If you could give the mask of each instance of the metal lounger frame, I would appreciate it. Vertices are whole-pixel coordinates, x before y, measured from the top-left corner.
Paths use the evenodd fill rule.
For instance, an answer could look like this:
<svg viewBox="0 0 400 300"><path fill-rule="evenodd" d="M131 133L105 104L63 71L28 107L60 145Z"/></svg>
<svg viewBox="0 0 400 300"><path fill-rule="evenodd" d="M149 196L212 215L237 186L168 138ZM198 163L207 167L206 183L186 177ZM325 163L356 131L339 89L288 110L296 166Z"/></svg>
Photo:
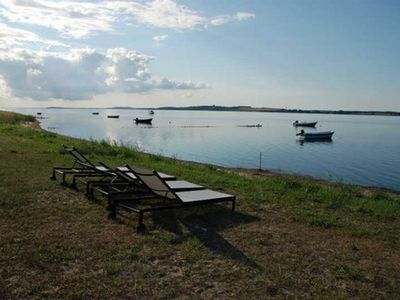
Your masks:
<svg viewBox="0 0 400 300"><path fill-rule="evenodd" d="M97 174L101 173L97 170L96 170L94 165L79 151L73 146L68 146L63 144L64 149L70 154L76 158L72 166L73 167L53 167L52 173L51 180L56 180L56 174L62 175L62 180L61 184L66 185L66 175L75 175L79 174L88 176Z"/></svg>
<svg viewBox="0 0 400 300"><path fill-rule="evenodd" d="M120 200L116 198L116 194L109 196L109 201L108 208L110 211L108 218L116 218L117 208L118 207L131 212L137 213L139 216L137 230L139 232L144 231L146 227L143 222L144 213L173 209L191 207L211 204L225 202L232 202L232 211L236 210L235 209L236 203L236 196L232 195L228 197L189 202L183 202L176 193L171 189L168 191L173 194L177 198L175 203L159 206L147 207L142 209L133 207L129 204L133 201L138 201L148 199L155 199L159 198L163 199L168 199L168 201L174 201L174 200L163 197L157 194L144 182L141 182L148 188L152 195L144 197L133 197L129 200L125 199ZM159 180L164 181L157 172L153 171L153 174L140 174L146 176L157 176ZM128 164L127 168L139 178L138 173L133 170Z"/></svg>

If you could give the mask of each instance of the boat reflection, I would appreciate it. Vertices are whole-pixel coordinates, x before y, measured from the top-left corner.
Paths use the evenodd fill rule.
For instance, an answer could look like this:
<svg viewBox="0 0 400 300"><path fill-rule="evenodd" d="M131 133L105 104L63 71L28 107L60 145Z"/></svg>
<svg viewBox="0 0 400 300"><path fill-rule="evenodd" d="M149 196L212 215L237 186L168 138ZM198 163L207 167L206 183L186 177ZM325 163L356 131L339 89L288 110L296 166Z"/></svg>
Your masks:
<svg viewBox="0 0 400 300"><path fill-rule="evenodd" d="M300 144L302 147L305 143L307 144L311 144L315 143L320 144L333 144L333 140L331 139L299 139L295 141Z"/></svg>

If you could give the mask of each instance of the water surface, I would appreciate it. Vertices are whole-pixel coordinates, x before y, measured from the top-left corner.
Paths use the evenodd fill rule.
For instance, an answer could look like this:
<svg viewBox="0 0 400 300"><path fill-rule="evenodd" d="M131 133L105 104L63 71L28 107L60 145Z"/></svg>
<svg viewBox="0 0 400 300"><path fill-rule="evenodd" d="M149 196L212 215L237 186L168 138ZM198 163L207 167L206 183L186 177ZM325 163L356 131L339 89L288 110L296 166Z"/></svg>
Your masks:
<svg viewBox="0 0 400 300"><path fill-rule="evenodd" d="M66 135L82 138L100 140L105 139L137 148L142 151L176 158L229 167L259 168L260 152L262 153L262 168L274 171L307 175L327 180L366 185L377 186L400 190L400 117L277 113L235 112L173 111L155 111L155 115L149 115L146 110L132 110L100 109L98 116L90 114L95 110L83 109L40 109L45 119L41 120L43 128ZM294 120L309 121L318 121L317 128L305 131L322 131L333 130L335 133L331 142L299 142L295 135L298 130L291 125ZM137 117L142 118L154 117L153 126L137 125L132 120ZM38 109L13 109L17 111L35 115ZM262 124L261 128L238 127L257 123ZM120 114L120 119L107 119L108 114Z"/></svg>

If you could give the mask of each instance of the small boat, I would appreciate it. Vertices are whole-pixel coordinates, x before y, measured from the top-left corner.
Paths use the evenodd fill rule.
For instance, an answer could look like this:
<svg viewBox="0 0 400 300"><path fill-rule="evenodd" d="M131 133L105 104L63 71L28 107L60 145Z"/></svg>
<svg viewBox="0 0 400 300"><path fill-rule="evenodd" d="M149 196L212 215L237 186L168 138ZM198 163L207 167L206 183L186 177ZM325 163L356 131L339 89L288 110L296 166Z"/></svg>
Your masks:
<svg viewBox="0 0 400 300"><path fill-rule="evenodd" d="M299 138L302 140L330 140L332 137L334 133L334 131L319 132L307 133L303 131L305 130L301 130L301 132L296 134L296 135L301 137Z"/></svg>
<svg viewBox="0 0 400 300"><path fill-rule="evenodd" d="M317 123L318 122L300 122L296 120L293 124L293 126L300 127L315 127Z"/></svg>
<svg viewBox="0 0 400 300"><path fill-rule="evenodd" d="M37 112L37 115L42 115L42 113L41 112Z"/></svg>
<svg viewBox="0 0 400 300"><path fill-rule="evenodd" d="M152 115L155 113L153 112L155 111L151 110L150 109L149 114L153 114Z"/></svg>
<svg viewBox="0 0 400 300"><path fill-rule="evenodd" d="M113 118L118 119L119 117L119 115L107 115L107 118Z"/></svg>
<svg viewBox="0 0 400 300"><path fill-rule="evenodd" d="M99 112L92 112L92 115L99 115Z"/></svg>
<svg viewBox="0 0 400 300"><path fill-rule="evenodd" d="M145 124L151 124L152 122L152 118L147 119L143 119L135 118L134 120L136 124L142 123Z"/></svg>

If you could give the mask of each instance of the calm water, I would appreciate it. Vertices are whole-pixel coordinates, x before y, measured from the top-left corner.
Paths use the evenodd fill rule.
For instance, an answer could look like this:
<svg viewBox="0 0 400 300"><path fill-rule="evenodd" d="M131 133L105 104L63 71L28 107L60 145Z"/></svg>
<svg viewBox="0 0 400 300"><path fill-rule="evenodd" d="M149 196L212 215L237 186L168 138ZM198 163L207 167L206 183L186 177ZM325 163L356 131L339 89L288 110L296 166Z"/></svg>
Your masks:
<svg viewBox="0 0 400 300"><path fill-rule="evenodd" d="M42 127L58 133L81 138L98 140L105 139L120 142L143 151L181 159L232 167L258 168L260 152L262 152L262 168L274 171L302 174L333 181L385 187L400 191L400 117L324 115L268 113L170 111L156 111L152 117L146 110L96 110L101 113L97 116L90 114L94 110L80 109L41 109L42 114L49 119L42 119ZM291 125L295 119L307 121L318 121L317 129L306 129L306 131L322 131L331 130L335 131L332 142L308 142L300 143L295 136L297 129ZM153 118L153 126L133 124L134 117ZM39 109L14 109L20 112L35 114ZM261 128L238 127L238 125L257 124L262 124ZM120 114L120 119L107 119L107 114Z"/></svg>

